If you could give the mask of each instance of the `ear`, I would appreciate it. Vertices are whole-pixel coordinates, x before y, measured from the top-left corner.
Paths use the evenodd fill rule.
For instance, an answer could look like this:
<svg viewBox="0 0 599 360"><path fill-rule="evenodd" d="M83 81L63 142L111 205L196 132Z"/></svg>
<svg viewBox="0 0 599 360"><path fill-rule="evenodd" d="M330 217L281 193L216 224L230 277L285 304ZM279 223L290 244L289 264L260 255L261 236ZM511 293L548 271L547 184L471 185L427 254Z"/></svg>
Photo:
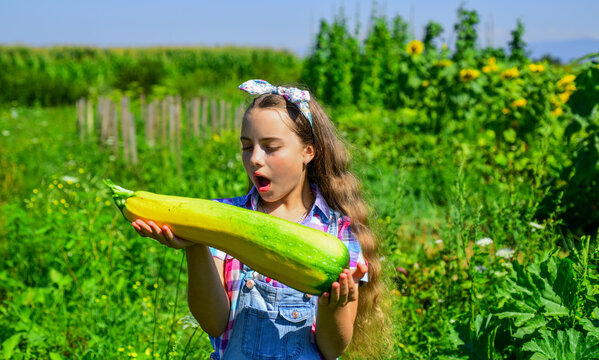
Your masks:
<svg viewBox="0 0 599 360"><path fill-rule="evenodd" d="M314 145L310 144L311 145L307 145L304 149L304 159L309 163L314 158L315 154L315 149Z"/></svg>

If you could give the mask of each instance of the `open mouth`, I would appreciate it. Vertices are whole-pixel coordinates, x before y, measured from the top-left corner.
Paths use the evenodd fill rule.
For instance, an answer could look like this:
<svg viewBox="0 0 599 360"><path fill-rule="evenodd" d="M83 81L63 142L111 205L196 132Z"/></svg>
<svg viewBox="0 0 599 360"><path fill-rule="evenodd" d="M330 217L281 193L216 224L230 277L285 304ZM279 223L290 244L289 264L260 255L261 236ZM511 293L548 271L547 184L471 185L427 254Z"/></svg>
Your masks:
<svg viewBox="0 0 599 360"><path fill-rule="evenodd" d="M259 192L264 192L268 191L270 187L271 181L265 177L264 177L260 175L255 175L256 184Z"/></svg>

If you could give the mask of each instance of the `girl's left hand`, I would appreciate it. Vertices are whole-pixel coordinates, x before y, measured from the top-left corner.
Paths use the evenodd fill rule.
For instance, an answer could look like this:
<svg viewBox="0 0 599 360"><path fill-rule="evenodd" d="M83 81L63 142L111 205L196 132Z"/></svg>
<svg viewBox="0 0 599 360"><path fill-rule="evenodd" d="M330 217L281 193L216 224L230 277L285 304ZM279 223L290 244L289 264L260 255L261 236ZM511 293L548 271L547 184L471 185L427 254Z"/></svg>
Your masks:
<svg viewBox="0 0 599 360"><path fill-rule="evenodd" d="M328 307L333 309L342 307L351 302L358 300L358 294L359 280L366 274L368 267L362 263L358 263L357 268L350 272L350 269L345 269L340 275L337 281L332 284L330 292L323 293L318 299L319 305Z"/></svg>

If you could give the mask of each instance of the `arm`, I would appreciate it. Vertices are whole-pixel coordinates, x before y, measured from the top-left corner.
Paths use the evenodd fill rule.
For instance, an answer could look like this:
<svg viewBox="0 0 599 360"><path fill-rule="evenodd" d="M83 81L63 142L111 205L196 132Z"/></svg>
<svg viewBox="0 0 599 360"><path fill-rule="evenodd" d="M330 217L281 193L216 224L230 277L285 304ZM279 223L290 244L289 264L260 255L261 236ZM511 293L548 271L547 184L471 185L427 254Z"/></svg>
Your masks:
<svg viewBox="0 0 599 360"><path fill-rule="evenodd" d="M177 249L185 249L188 268L188 305L192 314L198 321L203 330L213 337L217 337L225 331L228 321L230 306L228 295L225 289L223 269L224 265L222 260L213 258L208 247L204 245L194 243L174 236L169 227L165 225L161 228L151 221L145 222L141 220L136 220L132 224L136 231L143 237L150 237L169 247Z"/></svg>
<svg viewBox="0 0 599 360"><path fill-rule="evenodd" d="M225 288L223 270L225 262L212 256L208 246L196 244L185 248L188 268L188 305L192 314L198 321L203 330L213 337L221 335L225 330L228 322L230 307L229 299Z"/></svg>
<svg viewBox="0 0 599 360"><path fill-rule="evenodd" d="M316 327L316 342L321 353L326 359L334 359L343 354L349 345L353 334L353 327L357 312L358 302L358 286L359 280L363 277L367 270L366 264L359 263L353 274L347 269L339 276L339 280L332 285L330 293L325 293L319 297L317 312Z"/></svg>

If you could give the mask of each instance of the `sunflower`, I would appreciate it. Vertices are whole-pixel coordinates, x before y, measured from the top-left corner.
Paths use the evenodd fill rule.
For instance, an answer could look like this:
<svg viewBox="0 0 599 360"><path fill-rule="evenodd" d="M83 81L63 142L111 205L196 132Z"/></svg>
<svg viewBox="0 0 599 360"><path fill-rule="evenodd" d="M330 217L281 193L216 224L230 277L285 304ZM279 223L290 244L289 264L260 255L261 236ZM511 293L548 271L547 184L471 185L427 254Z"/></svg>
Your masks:
<svg viewBox="0 0 599 360"><path fill-rule="evenodd" d="M448 59L442 59L444 60L440 60L435 63L435 66L440 67L447 67L451 65L452 63L452 61Z"/></svg>
<svg viewBox="0 0 599 360"><path fill-rule="evenodd" d="M539 73L544 71L545 70L545 66L542 64L529 64L528 67L531 72L535 72Z"/></svg>
<svg viewBox="0 0 599 360"><path fill-rule="evenodd" d="M422 54L424 47L423 43L417 40L411 40L413 41L409 42L406 48L408 54L413 55L418 55Z"/></svg>
<svg viewBox="0 0 599 360"><path fill-rule="evenodd" d="M515 107L523 107L527 104L527 100L523 98L520 98L512 102L512 106Z"/></svg>
<svg viewBox="0 0 599 360"><path fill-rule="evenodd" d="M558 81L557 84L560 87L564 87L567 85L573 83L576 78L576 76L572 74L568 74Z"/></svg>
<svg viewBox="0 0 599 360"><path fill-rule="evenodd" d="M479 77L480 73L478 70L474 69L462 69L460 72L460 81L465 82L469 82L474 80Z"/></svg>
<svg viewBox="0 0 599 360"><path fill-rule="evenodd" d="M519 76L519 72L517 67L513 67L502 72L501 77L504 79L513 79L518 77Z"/></svg>

